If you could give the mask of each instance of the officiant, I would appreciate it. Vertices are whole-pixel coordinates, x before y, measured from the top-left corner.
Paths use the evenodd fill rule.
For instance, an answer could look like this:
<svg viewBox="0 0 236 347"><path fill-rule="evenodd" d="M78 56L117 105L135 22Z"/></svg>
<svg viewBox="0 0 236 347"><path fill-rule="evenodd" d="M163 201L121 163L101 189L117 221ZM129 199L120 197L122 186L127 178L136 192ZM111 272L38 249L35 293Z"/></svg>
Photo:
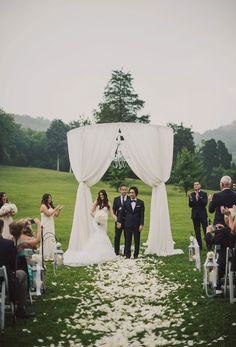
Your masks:
<svg viewBox="0 0 236 347"><path fill-rule="evenodd" d="M129 199L129 197L127 194L127 187L125 184L121 184L119 187L120 196L114 198L113 205L113 210L114 214L118 217L118 215L127 199ZM115 233L114 244L114 248L116 255L119 255L120 251L120 241L122 233L122 232L124 229L124 216L123 219L121 222L121 228L118 228L116 222L115 225ZM125 248L126 244L125 231L124 234L124 250L123 255L125 255Z"/></svg>

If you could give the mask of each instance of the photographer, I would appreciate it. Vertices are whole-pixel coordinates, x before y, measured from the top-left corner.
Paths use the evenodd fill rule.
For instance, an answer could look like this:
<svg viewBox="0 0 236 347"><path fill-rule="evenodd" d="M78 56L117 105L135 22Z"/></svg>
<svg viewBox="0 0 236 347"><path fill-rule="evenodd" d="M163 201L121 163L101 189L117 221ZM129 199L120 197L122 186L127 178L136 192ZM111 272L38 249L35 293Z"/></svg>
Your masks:
<svg viewBox="0 0 236 347"><path fill-rule="evenodd" d="M235 239L236 237L234 233L235 229L235 223L234 218L231 214L230 209L221 207L221 212L224 216L225 225L222 224L210 225L207 228L205 239L207 246L208 250L212 249L212 247L216 245L220 247L218 251L218 258L217 262L219 266L218 269L218 281L216 291L216 295L222 295L221 285L221 281L224 276L225 272L226 258L226 253L227 247L233 248L235 244Z"/></svg>
<svg viewBox="0 0 236 347"><path fill-rule="evenodd" d="M26 218L28 219L22 219L17 221L10 224L10 232L12 235L16 245L17 245L17 270L23 270L27 273L28 281L28 288L30 283L29 278L29 273L26 259L24 249L26 248L30 248L35 249L37 245L38 245L40 241L41 231L40 227L41 225L39 219L35 218L35 219ZM37 231L36 238L33 234L31 227L32 224L36 224L37 228Z"/></svg>
<svg viewBox="0 0 236 347"><path fill-rule="evenodd" d="M0 266L6 266L7 273L9 286L9 295L11 300L17 302L16 317L19 318L28 318L34 314L27 313L26 310L27 288L27 274L22 270L18 270L15 272L16 248L14 245L13 241L5 239L2 236L3 226L4 222L0 219ZM15 280L14 277L14 271L15 273Z"/></svg>

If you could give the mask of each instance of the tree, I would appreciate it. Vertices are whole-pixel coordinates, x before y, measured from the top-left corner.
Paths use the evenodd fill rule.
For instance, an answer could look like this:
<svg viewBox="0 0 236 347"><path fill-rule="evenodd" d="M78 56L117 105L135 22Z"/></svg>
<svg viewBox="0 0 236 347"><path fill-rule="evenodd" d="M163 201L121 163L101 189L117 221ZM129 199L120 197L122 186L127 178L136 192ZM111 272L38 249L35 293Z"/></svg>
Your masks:
<svg viewBox="0 0 236 347"><path fill-rule="evenodd" d="M219 162L221 166L225 169L230 169L231 167L232 156L228 151L228 150L225 145L225 143L220 140L218 142L217 140L217 145L219 158Z"/></svg>
<svg viewBox="0 0 236 347"><path fill-rule="evenodd" d="M1 137L0 144L0 162L5 164L9 164L11 160L10 157L10 153L11 143L14 138L15 132L16 134L16 124L13 117L7 114L1 109L0 110L0 126L1 132L0 139Z"/></svg>
<svg viewBox="0 0 236 347"><path fill-rule="evenodd" d="M202 181L202 172L203 172L200 158L195 154L190 151L186 148L183 148L178 154L177 156L176 163L175 167L172 172L172 179L173 183L174 183L180 187L183 188L187 196L188 189L192 187L194 182L197 181Z"/></svg>
<svg viewBox="0 0 236 347"><path fill-rule="evenodd" d="M69 165L68 155L67 144L67 138L66 134L69 129L68 125L64 124L62 120L56 119L52 121L52 122L46 133L48 148L49 153L51 153L57 161L57 171L61 170L60 169L60 157L67 161Z"/></svg>
<svg viewBox="0 0 236 347"><path fill-rule="evenodd" d="M220 163L219 160L219 155L216 141L214 140L216 139L211 139L203 142L203 146L201 148L201 152L204 169L206 170L207 175L209 175L214 167L217 168L218 168Z"/></svg>
<svg viewBox="0 0 236 347"><path fill-rule="evenodd" d="M68 127L69 125L69 129L71 129L78 128L84 126L93 124L92 123L92 121L88 118L87 118L84 116L80 116L78 120L73 121L69 122Z"/></svg>
<svg viewBox="0 0 236 347"><path fill-rule="evenodd" d="M99 111L95 110L94 115L95 119L97 123L125 122L131 122L150 123L150 116L146 115L138 116L139 111L141 111L144 106L145 102L143 100L139 99L138 95L134 90L132 84L133 78L130 72L126 73L121 70L115 70L112 72L112 76L105 89L104 94L104 102L99 104Z"/></svg>
<svg viewBox="0 0 236 347"><path fill-rule="evenodd" d="M180 125L172 123L168 123L167 126L171 128L173 128L172 129L174 133L174 141L173 160L173 164L175 165L178 153L180 153L183 148L185 148L192 153L194 153L195 149L195 145L193 135L191 128L184 127L182 122Z"/></svg>

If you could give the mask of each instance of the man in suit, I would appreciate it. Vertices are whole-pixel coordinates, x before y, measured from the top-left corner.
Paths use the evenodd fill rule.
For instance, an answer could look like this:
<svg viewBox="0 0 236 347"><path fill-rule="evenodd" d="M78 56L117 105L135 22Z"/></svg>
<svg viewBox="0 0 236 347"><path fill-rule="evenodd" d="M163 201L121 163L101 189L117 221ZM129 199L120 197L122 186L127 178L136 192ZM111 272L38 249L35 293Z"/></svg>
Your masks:
<svg viewBox="0 0 236 347"><path fill-rule="evenodd" d="M14 288L14 277L16 257L16 249L13 241L2 238L2 234L4 223L1 219L0 222L0 266L6 266L9 288L9 295L11 300L14 301L15 296L16 298L17 307L16 312L16 317L21 318L28 318L34 314L28 314L25 309L27 296L28 286L27 274L22 270L16 270L16 276L15 291Z"/></svg>
<svg viewBox="0 0 236 347"><path fill-rule="evenodd" d="M210 201L208 209L210 213L214 213L215 212L214 222L213 223L214 225L219 224L225 225L224 216L224 215L221 211L221 207L226 207L230 208L234 205L236 205L236 194L230 189L231 187L231 178L228 176L223 176L220 181L220 192L213 194L213 196L209 195L209 201Z"/></svg>
<svg viewBox="0 0 236 347"><path fill-rule="evenodd" d="M113 205L113 210L114 214L118 217L118 215L124 204L127 199L129 199L129 197L127 195L127 187L125 184L121 184L119 188L120 196L114 198ZM124 231L124 218L121 222L121 228L117 228L117 224L115 224L115 231L114 248L116 255L119 255L120 247L120 240L122 232L123 229ZM124 251L124 256L125 254L125 248L126 244L125 235L125 231L124 233L124 238L125 242Z"/></svg>
<svg viewBox="0 0 236 347"><path fill-rule="evenodd" d="M194 228L197 241L199 245L200 249L202 249L201 227L201 224L205 236L206 232L207 224L207 215L206 206L208 201L207 194L207 193L201 190L201 184L198 182L194 182L194 190L195 191L190 194L189 195L189 206L192 210L191 212L191 216L193 223Z"/></svg>
<svg viewBox="0 0 236 347"><path fill-rule="evenodd" d="M144 211L145 209L143 200L137 199L138 193L138 188L133 186L129 190L130 199L126 200L118 216L117 223L117 227L121 229L122 222L124 219L124 228L125 232L126 242L125 254L126 258L131 258L131 254L132 234L134 237L135 246L134 253L134 258L137 258L139 254L140 240L140 234L143 228L144 224Z"/></svg>

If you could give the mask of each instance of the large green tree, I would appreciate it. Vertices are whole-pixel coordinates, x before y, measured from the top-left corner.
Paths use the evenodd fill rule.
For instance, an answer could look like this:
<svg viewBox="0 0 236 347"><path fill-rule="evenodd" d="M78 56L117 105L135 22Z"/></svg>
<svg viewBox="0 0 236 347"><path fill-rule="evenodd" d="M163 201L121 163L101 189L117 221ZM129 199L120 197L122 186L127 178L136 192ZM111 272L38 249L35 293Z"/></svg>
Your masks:
<svg viewBox="0 0 236 347"><path fill-rule="evenodd" d="M0 144L0 163L5 164L9 164L11 161L11 153L10 155L11 149L11 145L13 140L16 133L16 125L13 116L11 116L7 114L1 109L0 110L0 139L1 137Z"/></svg>
<svg viewBox="0 0 236 347"><path fill-rule="evenodd" d="M203 146L201 147L201 151L203 163L203 165L208 175L209 175L214 167L216 168L219 167L220 164L219 159L219 155L216 141L214 140L216 139L211 139L203 142Z"/></svg>
<svg viewBox="0 0 236 347"><path fill-rule="evenodd" d="M202 175L203 171L201 161L197 154L193 153L186 148L183 148L178 154L176 160L176 164L172 172L172 179L173 183L180 187L185 191L187 197L187 193L190 188L192 188L194 182L197 181L201 181L202 183Z"/></svg>
<svg viewBox="0 0 236 347"><path fill-rule="evenodd" d="M115 70L112 72L112 76L105 89L104 94L104 101L99 104L99 109L94 111L94 116L97 123L127 122L132 122L149 123L150 121L150 115L143 115L139 116L139 112L141 111L144 106L145 102L139 98L138 94L134 90L132 84L133 78L130 72L125 73L123 70Z"/></svg>
<svg viewBox="0 0 236 347"><path fill-rule="evenodd" d="M184 127L182 122L180 125L172 123L168 123L167 126L173 129L174 135L174 141L173 160L173 164L175 165L178 153L180 153L184 147L185 148L189 151L189 152L194 153L195 149L195 145L193 135L191 128L185 127Z"/></svg>
<svg viewBox="0 0 236 347"><path fill-rule="evenodd" d="M49 152L53 156L57 163L56 167L58 172L60 169L60 159L63 159L65 163L64 167L65 165L69 167L68 153L67 144L67 137L66 135L69 128L63 121L59 119L56 119L52 121L52 122L46 133L47 141L47 147ZM65 167L62 168L65 169Z"/></svg>
<svg viewBox="0 0 236 347"><path fill-rule="evenodd" d="M225 143L220 140L218 142L217 140L217 145L219 158L219 162L221 166L225 169L229 169L231 168L232 154L229 153L227 148L225 144Z"/></svg>

